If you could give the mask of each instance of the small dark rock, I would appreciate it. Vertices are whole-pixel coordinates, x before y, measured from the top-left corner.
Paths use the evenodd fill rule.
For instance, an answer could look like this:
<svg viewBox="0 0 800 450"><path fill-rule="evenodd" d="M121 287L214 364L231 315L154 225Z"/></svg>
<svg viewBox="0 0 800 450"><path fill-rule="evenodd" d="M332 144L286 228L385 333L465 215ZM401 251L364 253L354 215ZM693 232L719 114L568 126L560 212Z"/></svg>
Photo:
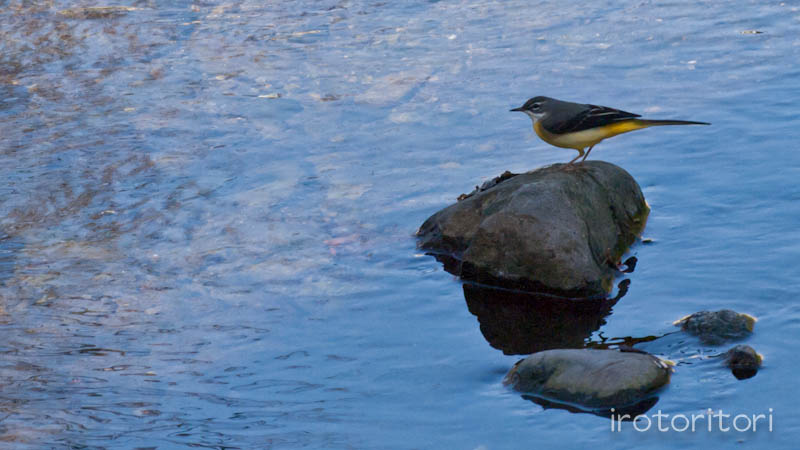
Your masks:
<svg viewBox="0 0 800 450"><path fill-rule="evenodd" d="M736 378L741 380L755 376L762 363L762 357L751 347L747 345L736 345L724 354L725 360L725 364L729 367Z"/></svg>
<svg viewBox="0 0 800 450"><path fill-rule="evenodd" d="M638 184L626 171L612 164L600 161L588 161L567 171L561 163L519 175L506 173L452 205L431 216L420 228L417 234L420 247L456 260L460 263L452 266L454 273L465 279L491 285L569 297L587 297L603 295L611 290L614 276L618 273L615 264L643 230L649 210Z"/></svg>
<svg viewBox="0 0 800 450"><path fill-rule="evenodd" d="M750 335L753 331L756 319L749 315L726 309L717 311L701 311L685 317L675 322L676 325L680 325L682 330L699 337L704 344L713 345L717 345L729 340L741 339Z"/></svg>

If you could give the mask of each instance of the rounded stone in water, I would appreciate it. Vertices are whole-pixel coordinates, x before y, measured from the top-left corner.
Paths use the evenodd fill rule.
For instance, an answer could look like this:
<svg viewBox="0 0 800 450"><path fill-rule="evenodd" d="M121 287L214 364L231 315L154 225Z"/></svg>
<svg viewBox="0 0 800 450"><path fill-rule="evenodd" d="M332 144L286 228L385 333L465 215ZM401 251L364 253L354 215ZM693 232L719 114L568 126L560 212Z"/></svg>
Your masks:
<svg viewBox="0 0 800 450"><path fill-rule="evenodd" d="M504 384L512 386L516 391L541 396L550 400L574 404L593 409L619 407L634 404L654 395L654 393L669 383L672 369L668 363L650 354L632 351L577 349L557 349L535 353L517 363L505 377Z"/></svg>
<svg viewBox="0 0 800 450"><path fill-rule="evenodd" d="M612 281L617 274L616 263L643 230L649 210L640 188L632 176L620 167L601 161L587 161L574 170L567 170L561 165L545 167L523 174L506 173L471 194L461 196L458 202L436 213L424 222L417 233L420 248L432 251L444 260L452 259L456 262L446 264L446 269L465 279L489 285L557 295L563 297L593 297L607 294L613 286Z"/></svg>

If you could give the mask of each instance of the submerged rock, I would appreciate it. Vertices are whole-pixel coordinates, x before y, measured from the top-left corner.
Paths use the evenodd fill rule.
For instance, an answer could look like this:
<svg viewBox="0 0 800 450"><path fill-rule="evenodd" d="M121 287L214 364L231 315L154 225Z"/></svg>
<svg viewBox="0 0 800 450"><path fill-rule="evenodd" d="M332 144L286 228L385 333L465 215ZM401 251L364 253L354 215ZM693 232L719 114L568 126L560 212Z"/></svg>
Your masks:
<svg viewBox="0 0 800 450"><path fill-rule="evenodd" d="M600 161L588 161L568 170L561 163L519 175L507 173L427 219L417 233L420 248L429 250L446 263L445 268L465 279L492 285L571 297L588 297L610 292L618 260L643 230L649 209L637 183L626 171L612 164Z"/></svg>
<svg viewBox="0 0 800 450"><path fill-rule="evenodd" d="M638 404L651 397L670 381L671 366L655 356L642 352L610 350L572 349L545 350L531 355L517 363L505 377L504 384L512 386L517 391L542 397L547 400L578 405L585 408L607 410L611 408L620 409Z"/></svg>
<svg viewBox="0 0 800 450"><path fill-rule="evenodd" d="M138 10L140 8L123 6L94 6L92 7L78 7L59 11L59 14L71 19L101 19L118 17L132 11Z"/></svg>
<svg viewBox="0 0 800 450"><path fill-rule="evenodd" d="M726 364L731 370L734 376L738 379L746 379L755 376L762 363L762 357L751 347L747 345L738 345L728 350L724 355Z"/></svg>
<svg viewBox="0 0 800 450"><path fill-rule="evenodd" d="M698 336L703 343L710 345L717 345L729 340L741 339L750 335L753 331L756 319L749 315L727 309L716 311L701 311L682 318L675 322L675 325L681 326L681 329L693 335Z"/></svg>

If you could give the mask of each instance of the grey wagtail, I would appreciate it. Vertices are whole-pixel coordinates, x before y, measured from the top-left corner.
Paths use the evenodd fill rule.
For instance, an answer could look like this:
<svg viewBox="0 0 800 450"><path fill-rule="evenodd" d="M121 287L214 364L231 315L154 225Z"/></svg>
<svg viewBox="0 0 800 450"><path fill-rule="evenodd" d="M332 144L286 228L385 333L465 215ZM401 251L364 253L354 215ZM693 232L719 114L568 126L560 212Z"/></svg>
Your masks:
<svg viewBox="0 0 800 450"><path fill-rule="evenodd" d="M542 96L538 96L528 100L523 106L509 110L523 112L531 118L534 130L539 137L546 142L557 147L575 149L580 154L567 164L571 164L581 157L585 160L594 146L603 140L624 133L653 126L676 125L710 125L710 123L678 120L656 120L640 119L640 115L602 106L567 102Z"/></svg>

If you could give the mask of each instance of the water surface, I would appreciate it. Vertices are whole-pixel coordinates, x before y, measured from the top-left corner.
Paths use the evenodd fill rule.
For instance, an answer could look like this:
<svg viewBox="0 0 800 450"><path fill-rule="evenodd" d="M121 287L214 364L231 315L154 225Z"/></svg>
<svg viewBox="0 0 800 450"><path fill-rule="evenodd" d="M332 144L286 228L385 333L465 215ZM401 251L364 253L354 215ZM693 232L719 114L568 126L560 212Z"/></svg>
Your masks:
<svg viewBox="0 0 800 450"><path fill-rule="evenodd" d="M704 4L649 2L389 2L337 1L129 2L107 9L79 9L107 4L55 1L0 3L0 171L5 181L0 198L1 441L11 448L503 448L535 445L580 448L598 444L621 448L741 445L756 448L793 448L800 428L795 388L800 327L797 278L800 156L796 149L800 10L791 3L727 2ZM639 346L678 363L672 382L654 407L670 414L694 414L710 408L751 415L774 410L774 432L741 433L611 432L608 419L538 406L501 386L502 375L521 357L490 346L460 282L415 248L413 234L424 218L504 170L523 171L573 158L573 152L549 147L533 136L528 118L507 111L535 94L606 105L655 117L709 121L712 127L650 129L601 143L590 155L622 166L638 180L652 209L645 235L652 243L633 247L638 263L626 295L580 328L579 340L593 341L662 335L674 330L671 321L698 310L732 308L760 318L749 344L765 356L765 366L755 378L739 382L710 356L725 350L677 333Z"/></svg>

